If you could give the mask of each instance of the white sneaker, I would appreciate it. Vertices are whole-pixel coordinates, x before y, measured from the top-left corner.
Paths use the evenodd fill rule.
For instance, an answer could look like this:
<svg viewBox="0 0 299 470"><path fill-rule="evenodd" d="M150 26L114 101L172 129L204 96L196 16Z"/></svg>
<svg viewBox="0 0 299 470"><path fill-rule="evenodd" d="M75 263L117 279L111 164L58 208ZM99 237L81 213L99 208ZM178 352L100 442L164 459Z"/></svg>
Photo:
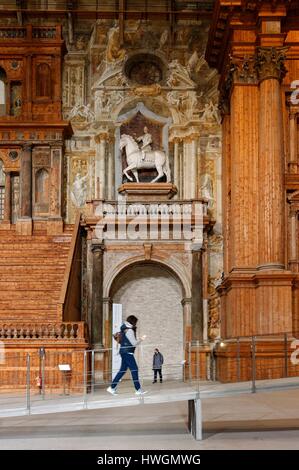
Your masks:
<svg viewBox="0 0 299 470"><path fill-rule="evenodd" d="M148 393L148 392L141 389L138 390L134 392L136 393L134 394L139 395L143 395L147 393Z"/></svg>
<svg viewBox="0 0 299 470"><path fill-rule="evenodd" d="M118 394L115 388L114 390L110 385L106 390L108 392L112 394L112 395L116 395Z"/></svg>

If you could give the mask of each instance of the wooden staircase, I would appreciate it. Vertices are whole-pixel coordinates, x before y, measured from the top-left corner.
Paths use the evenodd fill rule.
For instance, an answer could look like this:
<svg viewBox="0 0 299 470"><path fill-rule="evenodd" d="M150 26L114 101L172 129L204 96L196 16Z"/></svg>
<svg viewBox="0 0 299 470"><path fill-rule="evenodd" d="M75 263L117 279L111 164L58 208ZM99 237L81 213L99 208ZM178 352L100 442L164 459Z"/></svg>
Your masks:
<svg viewBox="0 0 299 470"><path fill-rule="evenodd" d="M44 321L51 322L64 320L59 313L58 303L66 271L72 236L72 226L68 226L62 234L55 236L48 236L45 230L35 230L32 236L21 236L15 233L14 227L9 231L0 230L0 321Z"/></svg>

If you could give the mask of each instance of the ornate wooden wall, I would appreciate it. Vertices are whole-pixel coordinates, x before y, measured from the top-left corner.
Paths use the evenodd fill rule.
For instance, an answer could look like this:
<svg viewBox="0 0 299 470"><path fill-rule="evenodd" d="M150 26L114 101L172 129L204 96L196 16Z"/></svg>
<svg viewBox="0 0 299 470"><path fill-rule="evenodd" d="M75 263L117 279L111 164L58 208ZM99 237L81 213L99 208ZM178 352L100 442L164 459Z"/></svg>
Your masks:
<svg viewBox="0 0 299 470"><path fill-rule="evenodd" d="M17 217L17 230L21 233L30 234L32 229L32 217L52 220L52 232L62 231L62 172L63 142L68 126L62 119L61 108L61 63L64 50L60 26L52 27L37 27L28 25L24 27L0 27L0 76L5 87L5 109L2 110L0 118L0 150L6 174L6 209L4 219L6 224L0 228L6 228L10 225L12 217L11 210L11 179L14 174L20 174L20 205Z"/></svg>
<svg viewBox="0 0 299 470"><path fill-rule="evenodd" d="M297 107L292 105L289 98L292 82L299 78L299 30L298 13L295 1L257 2L236 1L231 9L224 0L216 3L206 55L209 64L217 68L220 74L220 104L222 108L223 150L223 180L225 275L220 289L222 296L222 334L224 338L298 331L298 248L297 226L298 222L296 200L299 180L298 163L298 132ZM221 373L223 379L229 372L222 364ZM225 362L225 353L221 353L221 360Z"/></svg>

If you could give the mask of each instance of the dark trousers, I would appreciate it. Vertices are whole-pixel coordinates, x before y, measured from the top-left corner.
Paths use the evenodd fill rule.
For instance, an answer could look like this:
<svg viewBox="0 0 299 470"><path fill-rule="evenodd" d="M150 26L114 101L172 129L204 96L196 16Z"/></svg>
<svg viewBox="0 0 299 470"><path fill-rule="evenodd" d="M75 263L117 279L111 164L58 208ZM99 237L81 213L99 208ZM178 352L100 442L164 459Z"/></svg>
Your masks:
<svg viewBox="0 0 299 470"><path fill-rule="evenodd" d="M159 372L160 382L162 382L162 369L154 369L154 380L156 383L157 379L157 375Z"/></svg>
<svg viewBox="0 0 299 470"><path fill-rule="evenodd" d="M138 390L141 388L138 376L138 367L135 358L133 354L128 353L124 352L126 353L121 353L121 358L122 360L120 369L113 380L113 381L110 388L115 389L117 385L120 380L124 375L128 369L130 369L132 377L133 382L136 390Z"/></svg>

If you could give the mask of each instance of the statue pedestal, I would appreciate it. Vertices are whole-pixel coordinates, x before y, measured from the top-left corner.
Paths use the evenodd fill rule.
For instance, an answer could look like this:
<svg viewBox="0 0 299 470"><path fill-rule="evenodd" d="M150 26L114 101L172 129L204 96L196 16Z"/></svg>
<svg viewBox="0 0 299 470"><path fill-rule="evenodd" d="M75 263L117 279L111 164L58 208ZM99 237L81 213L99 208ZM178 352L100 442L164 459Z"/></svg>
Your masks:
<svg viewBox="0 0 299 470"><path fill-rule="evenodd" d="M118 191L122 196L126 196L128 201L153 201L168 200L172 198L177 192L176 186L171 183L126 183L121 185L118 189Z"/></svg>

